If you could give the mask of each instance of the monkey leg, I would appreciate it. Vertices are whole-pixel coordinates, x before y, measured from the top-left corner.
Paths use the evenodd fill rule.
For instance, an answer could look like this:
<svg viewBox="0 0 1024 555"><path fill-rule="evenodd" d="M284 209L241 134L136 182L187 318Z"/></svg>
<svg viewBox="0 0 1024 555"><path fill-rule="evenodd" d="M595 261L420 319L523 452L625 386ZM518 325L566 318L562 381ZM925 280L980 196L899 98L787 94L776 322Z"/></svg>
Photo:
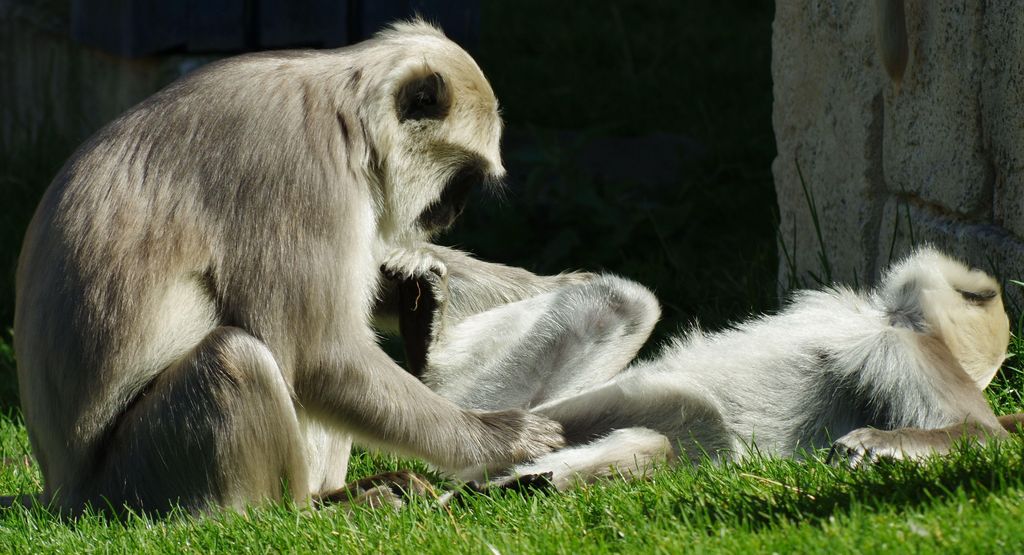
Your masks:
<svg viewBox="0 0 1024 555"><path fill-rule="evenodd" d="M478 409L530 408L558 398L567 397L608 382L626 368L650 334L660 314L656 299L648 290L633 282L613 276L601 275L582 283L569 284L523 300L499 306L446 325L430 348L425 381L441 394L460 405Z"/></svg>
<svg viewBox="0 0 1024 555"><path fill-rule="evenodd" d="M160 514L177 505L192 514L216 507L239 509L251 504L288 497L304 503L308 489L300 432L289 389L268 347L239 328L221 327L210 333L189 355L161 373L123 415L103 449L95 476L86 487L82 502L120 512L122 507Z"/></svg>
<svg viewBox="0 0 1024 555"><path fill-rule="evenodd" d="M620 477L627 479L640 479L648 477L657 466L676 459L672 443L664 434L640 427L618 429L587 444L563 449L546 455L531 463L515 467L510 476L532 476L545 475L555 488L562 491L578 483L590 483L602 478ZM501 484L507 478L495 480Z"/></svg>
<svg viewBox="0 0 1024 555"><path fill-rule="evenodd" d="M374 508L384 506L399 508L404 505L403 498L412 497L422 497L437 498L437 492L426 478L412 471L401 470L399 471L381 473L350 482L343 487L314 497L315 503L321 506L331 504L356 505L367 505Z"/></svg>
<svg viewBox="0 0 1024 555"><path fill-rule="evenodd" d="M616 430L636 428L666 436L671 444L674 455L697 461L706 456L732 458L736 447L734 438L717 406L698 390L681 385L677 376L661 377L652 372L639 372L635 369L612 382L571 397L554 401L533 410L538 413L543 414L562 424L567 443L573 446L591 444L596 447L590 451L582 450L580 454L593 454L612 453L608 442L600 443L613 437ZM624 434L614 440L621 443L621 450L614 454L613 460L623 460L634 447L655 444L648 436L631 446L630 438L643 436ZM647 458L646 452L657 452L656 448L643 447L636 452L638 457Z"/></svg>
<svg viewBox="0 0 1024 555"><path fill-rule="evenodd" d="M615 276L580 273L538 276L523 269L482 261L454 249L426 244L414 249L398 248L381 267L394 289L389 306L382 311L397 316L407 355L408 370L458 405L480 409L527 408L607 382L625 368L648 338L661 313L655 296L641 285Z"/></svg>
<svg viewBox="0 0 1024 555"><path fill-rule="evenodd" d="M532 459L564 444L560 426L544 417L526 412L514 410L484 412L465 409L438 395L400 367L369 338L360 346L356 337L343 349L322 353L320 364L302 368L295 381L296 395L306 409L330 421L337 427L351 431L357 440L398 453L420 457L446 470L455 471L468 468L508 468L512 464Z"/></svg>
<svg viewBox="0 0 1024 555"><path fill-rule="evenodd" d="M640 373L635 369L611 382L571 397L557 400L533 409L562 424L569 447L552 453L512 469L511 475L551 474L551 483L561 491L579 482L587 483L606 477L644 478L659 463L676 461L680 456L696 463L704 458L733 458L736 454L734 436L729 430L719 409L700 391L680 386L678 376L663 378L652 371Z"/></svg>
<svg viewBox="0 0 1024 555"><path fill-rule="evenodd" d="M499 491L512 491L524 496L530 494L554 488L551 472L512 474L484 482L480 482L473 480L464 483L437 496L437 506L443 508L451 506L465 499L470 495L490 495Z"/></svg>
<svg viewBox="0 0 1024 555"><path fill-rule="evenodd" d="M347 471L353 438L351 434L332 426L327 422L300 409L298 413L300 429L305 440L308 475L309 495L314 498L339 490L346 486Z"/></svg>
<svg viewBox="0 0 1024 555"><path fill-rule="evenodd" d="M399 509L404 503L404 498L411 496L437 497L427 479L411 471L405 470L381 473L345 483L353 438L350 434L333 428L323 421L298 410L300 427L306 440L309 495L318 506L337 504L348 505L367 505L373 507L387 506Z"/></svg>

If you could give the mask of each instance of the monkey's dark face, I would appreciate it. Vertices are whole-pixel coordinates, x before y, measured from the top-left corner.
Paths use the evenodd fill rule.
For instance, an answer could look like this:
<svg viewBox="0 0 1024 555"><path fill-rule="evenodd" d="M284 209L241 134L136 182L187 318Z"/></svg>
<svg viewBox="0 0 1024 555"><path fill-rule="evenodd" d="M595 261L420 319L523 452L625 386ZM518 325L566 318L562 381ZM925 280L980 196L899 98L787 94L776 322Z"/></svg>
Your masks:
<svg viewBox="0 0 1024 555"><path fill-rule="evenodd" d="M447 182L439 198L422 212L418 219L418 225L427 232L434 232L443 230L451 226L464 209L471 191L482 184L485 180L483 171L475 165L471 165L462 168Z"/></svg>

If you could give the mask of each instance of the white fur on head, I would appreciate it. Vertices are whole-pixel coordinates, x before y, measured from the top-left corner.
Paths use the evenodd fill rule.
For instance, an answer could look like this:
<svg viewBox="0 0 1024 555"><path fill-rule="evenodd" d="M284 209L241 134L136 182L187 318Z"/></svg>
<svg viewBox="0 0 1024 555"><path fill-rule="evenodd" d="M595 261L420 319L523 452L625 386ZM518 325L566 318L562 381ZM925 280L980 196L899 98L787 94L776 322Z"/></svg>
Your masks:
<svg viewBox="0 0 1024 555"><path fill-rule="evenodd" d="M987 386L1004 360L1009 339L1009 322L1004 310L999 285L992 277L980 270L972 269L928 246L923 246L891 268L885 276L879 289L879 296L894 325L910 328L917 332L936 336L946 345L963 368L982 390Z"/></svg>
<svg viewBox="0 0 1024 555"><path fill-rule="evenodd" d="M383 172L384 231L400 243L420 239L417 229L402 229L403 222L415 222L424 208L439 201L445 186L467 169L477 173L481 182L501 180L505 172L500 156L499 144L502 127L497 101L492 89L475 61L438 29L417 18L407 22L400 22L376 35L373 48L380 51L372 59L384 61L387 67L380 82L375 113L368 115ZM409 88L438 94L438 114L431 116L403 118L399 104Z"/></svg>

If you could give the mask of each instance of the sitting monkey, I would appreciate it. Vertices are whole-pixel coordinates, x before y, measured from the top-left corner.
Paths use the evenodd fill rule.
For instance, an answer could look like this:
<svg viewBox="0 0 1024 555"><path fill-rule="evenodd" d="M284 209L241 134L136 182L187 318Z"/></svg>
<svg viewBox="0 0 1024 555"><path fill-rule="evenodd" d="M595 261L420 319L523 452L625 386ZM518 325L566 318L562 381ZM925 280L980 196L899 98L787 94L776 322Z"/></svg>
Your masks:
<svg viewBox="0 0 1024 555"><path fill-rule="evenodd" d="M471 188L504 175L498 147L502 127L494 92L472 58L435 28L415 20L399 24L356 46L330 51L285 51L245 55L212 63L169 85L98 132L70 158L47 190L29 226L19 260L14 337L21 399L29 437L45 483L39 500L69 514L93 507L164 513L176 506L193 513L246 506L284 497L304 505L311 497L328 498L344 485L353 438L455 470L469 466L501 468L535 458L563 444L558 424L523 410L472 411L446 400L403 371L379 346L370 316L380 285L379 265L394 248L427 240L457 217Z"/></svg>
<svg viewBox="0 0 1024 555"><path fill-rule="evenodd" d="M617 277L580 274L544 277L477 261L455 251L434 247L419 253L420 271L417 289L435 296L430 314L406 310L403 320L428 320L422 377L433 389L465 406L479 409L528 408L562 423L570 446L513 469L513 474L552 472L556 487L613 473L643 473L650 462L681 457L695 461L706 453L715 459L741 459L754 447L763 454L792 457L833 443L833 451L855 463L880 457L911 458L946 452L958 437L976 441L1005 436L1020 416L997 418L981 393L1005 359L1010 329L997 282L983 272L970 269L930 248L922 248L892 267L873 291L857 292L844 287L798 292L779 314L756 318L715 334L695 330L673 340L655 359L627 364L649 334L659 314L653 296L640 286ZM398 274L417 256L393 259Z"/></svg>

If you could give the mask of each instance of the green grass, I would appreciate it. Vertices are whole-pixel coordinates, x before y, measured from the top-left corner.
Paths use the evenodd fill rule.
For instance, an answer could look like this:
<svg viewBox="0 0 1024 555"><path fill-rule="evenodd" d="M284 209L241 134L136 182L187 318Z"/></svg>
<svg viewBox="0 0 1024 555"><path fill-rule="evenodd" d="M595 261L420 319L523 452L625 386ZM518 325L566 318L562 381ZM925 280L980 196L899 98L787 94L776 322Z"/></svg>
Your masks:
<svg viewBox="0 0 1024 555"><path fill-rule="evenodd" d="M919 464L896 462L858 470L832 467L816 459L805 462L765 459L736 464L659 469L650 481L598 483L560 494L500 492L489 497L477 496L445 511L419 499L400 511L370 509L306 511L283 505L255 509L243 514L220 514L201 520L180 516L158 521L138 517L122 523L91 514L69 523L40 510L12 509L0 513L0 552L83 551L317 552L487 553L644 551L674 553L689 549L712 552L849 552L876 551L1011 552L1024 547L1024 529L1010 524L1024 517L1024 442L1016 439L980 448L962 448L950 456ZM16 413L0 419L0 452L9 461L0 471L0 493L30 492L40 487L38 469L22 462L28 451L26 433ZM361 453L353 461L354 476L406 466L396 459ZM1010 387L1002 378L996 388Z"/></svg>
<svg viewBox="0 0 1024 555"><path fill-rule="evenodd" d="M159 521L138 517L122 522L91 514L73 521L62 520L38 508L0 511L0 552L54 551L155 552L319 552L474 553L681 552L906 552L1014 552L1024 548L1024 529L1011 524L1024 517L1024 439L1016 438L979 448L959 447L953 454L920 463L892 462L855 470L823 464L821 452L804 462L759 458L739 464L686 466L658 469L651 480L631 483L610 481L558 493L498 492L490 496L472 496L450 509L439 509L419 498L399 512L358 507L349 512L336 507L314 512L285 505L261 507L242 514L217 514L201 520L179 515ZM17 410L0 417L0 495L40 491L42 479L31 457L26 431ZM1021 321L1010 345L1011 356L986 393L991 404L1000 413L1024 411L1024 372L1017 363L1024 352ZM422 463L361 451L355 454L349 471L352 478L403 468L430 473ZM0 340L0 357L10 351Z"/></svg>

